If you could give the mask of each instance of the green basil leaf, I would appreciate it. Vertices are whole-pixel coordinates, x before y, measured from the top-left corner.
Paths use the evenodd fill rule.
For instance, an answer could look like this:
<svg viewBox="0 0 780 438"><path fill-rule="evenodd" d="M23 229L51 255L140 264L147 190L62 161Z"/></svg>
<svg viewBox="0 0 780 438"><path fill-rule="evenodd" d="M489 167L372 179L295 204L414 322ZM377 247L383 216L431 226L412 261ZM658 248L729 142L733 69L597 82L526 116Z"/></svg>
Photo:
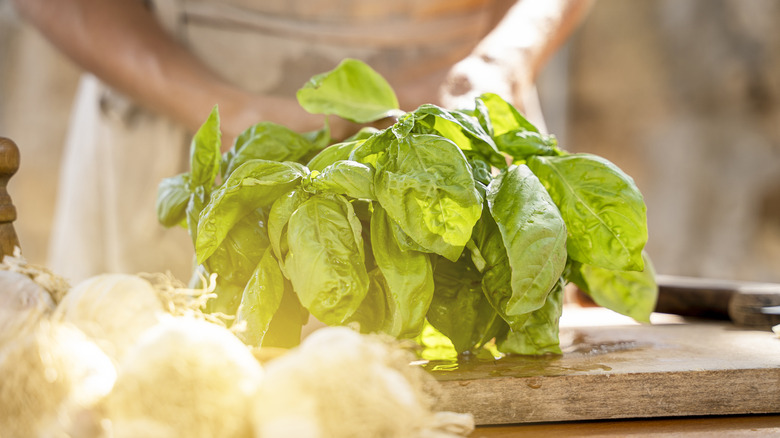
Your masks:
<svg viewBox="0 0 780 438"><path fill-rule="evenodd" d="M481 214L481 199L475 187L474 179L464 155L454 143L440 136L412 134L402 141L396 140L390 142L387 149L377 163L374 188L377 199L392 219L400 225L401 229L417 243L427 250L444 256L451 260L457 260L470 237L472 229Z"/></svg>
<svg viewBox="0 0 780 438"><path fill-rule="evenodd" d="M566 227L558 209L540 181L525 164L511 167L497 176L489 185L487 191L487 201L491 215L495 221L508 254L508 261L511 268L511 279L512 293L511 297L501 297L498 304L507 315L519 315L533 311L543 306L549 292L559 279L566 265Z"/></svg>
<svg viewBox="0 0 780 438"><path fill-rule="evenodd" d="M542 155L547 156L564 154L557 147L557 139L552 136L543 135L536 132L521 130L507 132L494 138L498 149L513 157L514 162L525 160L529 157L535 155Z"/></svg>
<svg viewBox="0 0 780 438"><path fill-rule="evenodd" d="M370 225L370 238L374 259L388 285L386 299L389 309L387 317L388 322L385 332L393 336L401 338L417 336L422 329L426 314L434 293L433 272L429 256L420 252L402 249L398 244L392 230L393 224L383 208L375 203Z"/></svg>
<svg viewBox="0 0 780 438"><path fill-rule="evenodd" d="M570 257L579 262L616 270L643 270L642 251L647 241L646 207L642 196L632 178L606 159L590 154L573 154L568 156L546 157L537 156L529 158L528 165L545 186L560 210L568 229L568 252Z"/></svg>
<svg viewBox="0 0 780 438"><path fill-rule="evenodd" d="M385 155L387 150L392 143L398 140L392 129L387 129L377 133L366 140L354 149L350 155L349 159L357 162L375 167L379 159Z"/></svg>
<svg viewBox="0 0 780 438"><path fill-rule="evenodd" d="M257 346L261 345L263 338L269 327L271 322L281 303L284 290L284 278L281 272L277 261L268 247L264 253L247 283L242 295L240 304L236 314L236 323L245 323L245 330L239 333L239 337L248 345Z"/></svg>
<svg viewBox="0 0 780 438"><path fill-rule="evenodd" d="M489 135L496 137L509 132L521 130L539 133L538 128L531 123L512 105L496 94L490 93L485 93L476 99L476 116Z"/></svg>
<svg viewBox="0 0 780 438"><path fill-rule="evenodd" d="M193 247L196 247L198 225L202 211L208 204L208 194L205 187L199 186L192 191L185 211L187 227L193 243Z"/></svg>
<svg viewBox="0 0 780 438"><path fill-rule="evenodd" d="M320 172L316 172L312 173L307 189L315 192L321 192L344 195L351 198L358 199L365 199L374 200L374 172L373 168L355 161L347 160L342 160L329 165Z"/></svg>
<svg viewBox="0 0 780 438"><path fill-rule="evenodd" d="M214 106L207 120L203 123L194 136L191 142L190 151L190 191L194 191L196 187L202 187L209 188L213 185L220 168L221 152L221 143L220 120L217 106Z"/></svg>
<svg viewBox="0 0 780 438"><path fill-rule="evenodd" d="M273 161L297 161L311 151L316 146L302 135L283 126L269 122L260 122L242 132L236 140L233 148L224 155L222 163L223 178L227 178L235 169L249 160L258 159Z"/></svg>
<svg viewBox="0 0 780 438"><path fill-rule="evenodd" d="M297 188L277 198L272 205L268 217L268 232L270 244L277 259L281 261L285 259L288 250L287 245L286 233L288 222L291 216L299 206L311 196L307 191Z"/></svg>
<svg viewBox="0 0 780 438"><path fill-rule="evenodd" d="M581 282L576 282L598 305L630 317L640 322L649 323L650 314L654 311L658 296L658 287L655 280L655 271L647 254L643 253L645 267L643 271L617 271L584 264L574 267L579 270Z"/></svg>
<svg viewBox="0 0 780 438"><path fill-rule="evenodd" d="M428 322L435 328L451 340L458 354L471 350L483 344L494 337L503 326L502 320L491 306L481 289L479 273L467 257L463 257L456 262L452 262L444 258L436 257L433 267L433 271L435 290L427 315Z"/></svg>
<svg viewBox="0 0 780 438"><path fill-rule="evenodd" d="M163 179L158 186L158 191L156 203L156 209L158 220L164 227L171 227L180 224L186 220L186 209L189 202L190 195L189 184L189 173L184 173L171 177Z"/></svg>
<svg viewBox="0 0 780 438"><path fill-rule="evenodd" d="M489 184L493 177L492 173L493 169L491 165L481 156L470 151L464 151L464 155L466 156L467 160L471 167L474 178L479 184L477 186L478 190L485 188ZM480 193L484 196L484 190Z"/></svg>
<svg viewBox="0 0 780 438"><path fill-rule="evenodd" d="M208 204L201 213L197 226L196 251L198 264L210 257L220 244L232 227L245 216L256 209L269 206L280 196L298 185L302 176L300 167L287 163L280 163L263 160L250 160L234 171L223 185L213 193Z"/></svg>
<svg viewBox="0 0 780 438"><path fill-rule="evenodd" d="M223 240L210 256L202 262L208 273L218 273L218 285L221 280L233 283L245 283L252 274L264 253L269 246L269 241L265 225L266 215L260 208L246 215L230 229Z"/></svg>
<svg viewBox="0 0 780 438"><path fill-rule="evenodd" d="M416 120L416 115L413 113L406 113L397 120L389 129L398 140L402 140L408 136L412 131L415 126Z"/></svg>
<svg viewBox="0 0 780 438"><path fill-rule="evenodd" d="M465 151L473 151L479 154L492 165L501 168L507 167L506 159L499 151L493 139L485 132L476 119L458 111L448 111L435 105L427 104L417 109L414 114L416 121L415 131L419 133L440 135L452 141Z"/></svg>
<svg viewBox="0 0 780 438"><path fill-rule="evenodd" d="M213 292L215 296L206 303L205 310L206 313L212 313L228 315L235 315L239 305L246 283L245 281L241 282L229 282L224 279L220 280L218 276L215 288Z"/></svg>
<svg viewBox="0 0 780 438"><path fill-rule="evenodd" d="M310 131L301 133L301 135L311 143L316 150L321 150L325 148L330 144L331 140L330 132L330 128L327 118L325 124L321 129L314 131Z"/></svg>
<svg viewBox="0 0 780 438"><path fill-rule="evenodd" d="M288 223L287 236L289 250L284 263L285 269L302 304L319 320L330 325L341 325L355 312L367 294L369 282L366 268L363 241L361 234L362 227L349 202L341 196L331 196L317 195L303 202L291 216Z"/></svg>
<svg viewBox="0 0 780 438"><path fill-rule="evenodd" d="M503 320L512 328L519 329L525 324L530 314L511 315L507 313L507 304L513 296L512 283L512 269L509 263L509 256L500 231L486 205L482 218L477 224L474 229L471 253L472 262L476 266L483 265L481 281L482 290L487 300Z"/></svg>
<svg viewBox="0 0 780 438"><path fill-rule="evenodd" d="M472 239L467 243L466 247L469 251L472 262L480 273L484 273L488 265L488 263L479 246L474 242L481 239L476 237L477 235L481 234L482 222L486 221L484 212L482 218L476 225L473 232Z"/></svg>
<svg viewBox="0 0 780 438"><path fill-rule="evenodd" d="M365 298L358 308L347 320L346 325L357 324L361 333L376 333L382 331L385 324L387 311L387 298L390 294L388 285L382 274L377 267L369 272L369 286L367 294Z"/></svg>
<svg viewBox="0 0 780 438"><path fill-rule="evenodd" d="M391 87L385 79L365 63L354 59L345 59L334 69L328 72L313 76L297 93L297 98L301 106L310 113L315 114L336 115L342 118L358 123L368 123L401 113L396 95Z"/></svg>
<svg viewBox="0 0 780 438"><path fill-rule="evenodd" d="M401 227L396 222L391 220L391 230L394 236L397 243L402 250L422 252L423 253L433 253L429 250L416 243L409 235L405 233Z"/></svg>
<svg viewBox="0 0 780 438"><path fill-rule="evenodd" d="M530 313L522 327L512 329L499 339L497 337L497 346L500 352L524 355L562 354L559 341L559 320L562 313L563 299L563 282L559 282L548 296L543 308Z"/></svg>
<svg viewBox="0 0 780 438"><path fill-rule="evenodd" d="M208 275L214 272L218 275L214 292L217 298L209 302L211 312L217 312L234 315L238 308L245 285L251 276L263 254L269 246L266 230L264 224L266 215L259 209L248 214L229 230L226 236L210 257L201 264Z"/></svg>
<svg viewBox="0 0 780 438"><path fill-rule="evenodd" d="M519 113L516 108L496 94L486 93L476 99L475 114L481 125L493 138L498 150L512 156L515 163L534 155L561 155L562 151L557 146L557 139L553 136L540 133L538 129Z"/></svg>
<svg viewBox="0 0 780 438"><path fill-rule="evenodd" d="M321 171L326 167L340 160L348 160L353 150L362 144L366 140L356 140L354 141L338 143L325 148L321 151L308 162L306 166L312 171Z"/></svg>
<svg viewBox="0 0 780 438"><path fill-rule="evenodd" d="M282 298L277 311L275 312L265 333L262 340L262 347L292 348L300 343L302 328L308 321L309 317L309 313L301 304L289 281L285 279L283 282L284 286L282 294Z"/></svg>

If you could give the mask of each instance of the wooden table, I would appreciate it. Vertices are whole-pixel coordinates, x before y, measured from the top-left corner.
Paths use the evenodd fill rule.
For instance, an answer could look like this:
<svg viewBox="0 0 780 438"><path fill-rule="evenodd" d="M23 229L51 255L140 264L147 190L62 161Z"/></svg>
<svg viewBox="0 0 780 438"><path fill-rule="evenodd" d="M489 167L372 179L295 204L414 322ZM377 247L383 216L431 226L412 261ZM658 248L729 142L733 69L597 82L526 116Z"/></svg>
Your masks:
<svg viewBox="0 0 780 438"><path fill-rule="evenodd" d="M780 437L780 415L754 415L752 416L733 416L668 418L660 419L638 419L614 421L591 421L493 426L480 426L469 436L473 438L498 438L521 437L529 438L610 437L683 437L687 438L700 437L704 438L715 437Z"/></svg>
<svg viewBox="0 0 780 438"><path fill-rule="evenodd" d="M741 329L726 321L691 320L669 315L653 314L653 325L641 325L605 309L568 309L561 320L561 341L563 356L535 358L507 358L446 364L429 363L428 368L440 382L447 397L441 407L447 410L472 413L479 427L473 436L536 436L649 436L675 436L689 432L703 436L757 432L756 436L780 435L780 339L770 331Z"/></svg>

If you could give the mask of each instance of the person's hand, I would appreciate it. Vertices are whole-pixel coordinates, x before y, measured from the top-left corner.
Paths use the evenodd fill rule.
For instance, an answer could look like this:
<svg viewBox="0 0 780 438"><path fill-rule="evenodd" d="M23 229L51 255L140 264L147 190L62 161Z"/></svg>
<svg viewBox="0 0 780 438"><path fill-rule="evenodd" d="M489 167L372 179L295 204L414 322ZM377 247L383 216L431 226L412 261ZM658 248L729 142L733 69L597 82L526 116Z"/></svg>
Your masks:
<svg viewBox="0 0 780 438"><path fill-rule="evenodd" d="M474 99L485 93L494 93L512 102L522 112L522 95L532 86L530 69L515 65L510 65L505 61L500 61L478 53L474 53L449 67L436 71L410 82L396 85L396 90L402 110L411 111L423 104L434 104L450 110L474 108Z"/></svg>
<svg viewBox="0 0 780 438"><path fill-rule="evenodd" d="M523 90L530 85L522 68L509 66L488 56L470 55L457 63L449 70L439 89L439 99L441 106L451 109L474 109L474 99L485 93L494 93L507 100L511 101L522 111L520 104Z"/></svg>

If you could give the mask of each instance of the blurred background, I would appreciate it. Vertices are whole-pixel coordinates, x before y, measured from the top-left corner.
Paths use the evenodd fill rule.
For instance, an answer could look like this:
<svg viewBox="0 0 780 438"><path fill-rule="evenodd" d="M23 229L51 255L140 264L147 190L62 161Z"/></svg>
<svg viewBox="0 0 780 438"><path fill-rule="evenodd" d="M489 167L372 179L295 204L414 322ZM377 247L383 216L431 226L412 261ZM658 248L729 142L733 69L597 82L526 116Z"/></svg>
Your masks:
<svg viewBox="0 0 780 438"><path fill-rule="evenodd" d="M780 1L766 0L597 0L584 24L548 65L538 83L544 115L550 132L556 134L567 151L596 153L614 162L635 179L647 202L650 237L647 249L659 273L729 279L780 282L780 26ZM8 0L0 0L0 135L13 139L21 149L21 168L8 186L19 216L15 225L28 262L45 264L60 158L79 70L18 18Z"/></svg>

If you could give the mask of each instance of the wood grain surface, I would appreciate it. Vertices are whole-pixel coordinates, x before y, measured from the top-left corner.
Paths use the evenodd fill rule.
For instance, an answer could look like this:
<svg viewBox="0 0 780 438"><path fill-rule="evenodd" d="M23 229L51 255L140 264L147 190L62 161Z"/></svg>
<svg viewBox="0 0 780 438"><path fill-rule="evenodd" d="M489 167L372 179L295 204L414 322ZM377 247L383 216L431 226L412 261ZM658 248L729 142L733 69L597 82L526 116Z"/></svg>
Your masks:
<svg viewBox="0 0 780 438"><path fill-rule="evenodd" d="M478 425L642 418L780 413L780 339L770 331L744 329L723 321L683 320L645 325L634 324L628 319L615 318L606 309L576 309L577 317L561 320L562 356L530 357L508 357L497 360L445 361L428 363L427 367L440 382L447 397L441 408L458 412L472 412Z"/></svg>
<svg viewBox="0 0 780 438"><path fill-rule="evenodd" d="M508 438L512 437L535 438L592 438L625 437L660 438L671 438L752 437L757 438L780 437L780 415L751 415L747 416L717 416L630 420L594 421L513 425L511 426L480 426L471 434L469 438Z"/></svg>

